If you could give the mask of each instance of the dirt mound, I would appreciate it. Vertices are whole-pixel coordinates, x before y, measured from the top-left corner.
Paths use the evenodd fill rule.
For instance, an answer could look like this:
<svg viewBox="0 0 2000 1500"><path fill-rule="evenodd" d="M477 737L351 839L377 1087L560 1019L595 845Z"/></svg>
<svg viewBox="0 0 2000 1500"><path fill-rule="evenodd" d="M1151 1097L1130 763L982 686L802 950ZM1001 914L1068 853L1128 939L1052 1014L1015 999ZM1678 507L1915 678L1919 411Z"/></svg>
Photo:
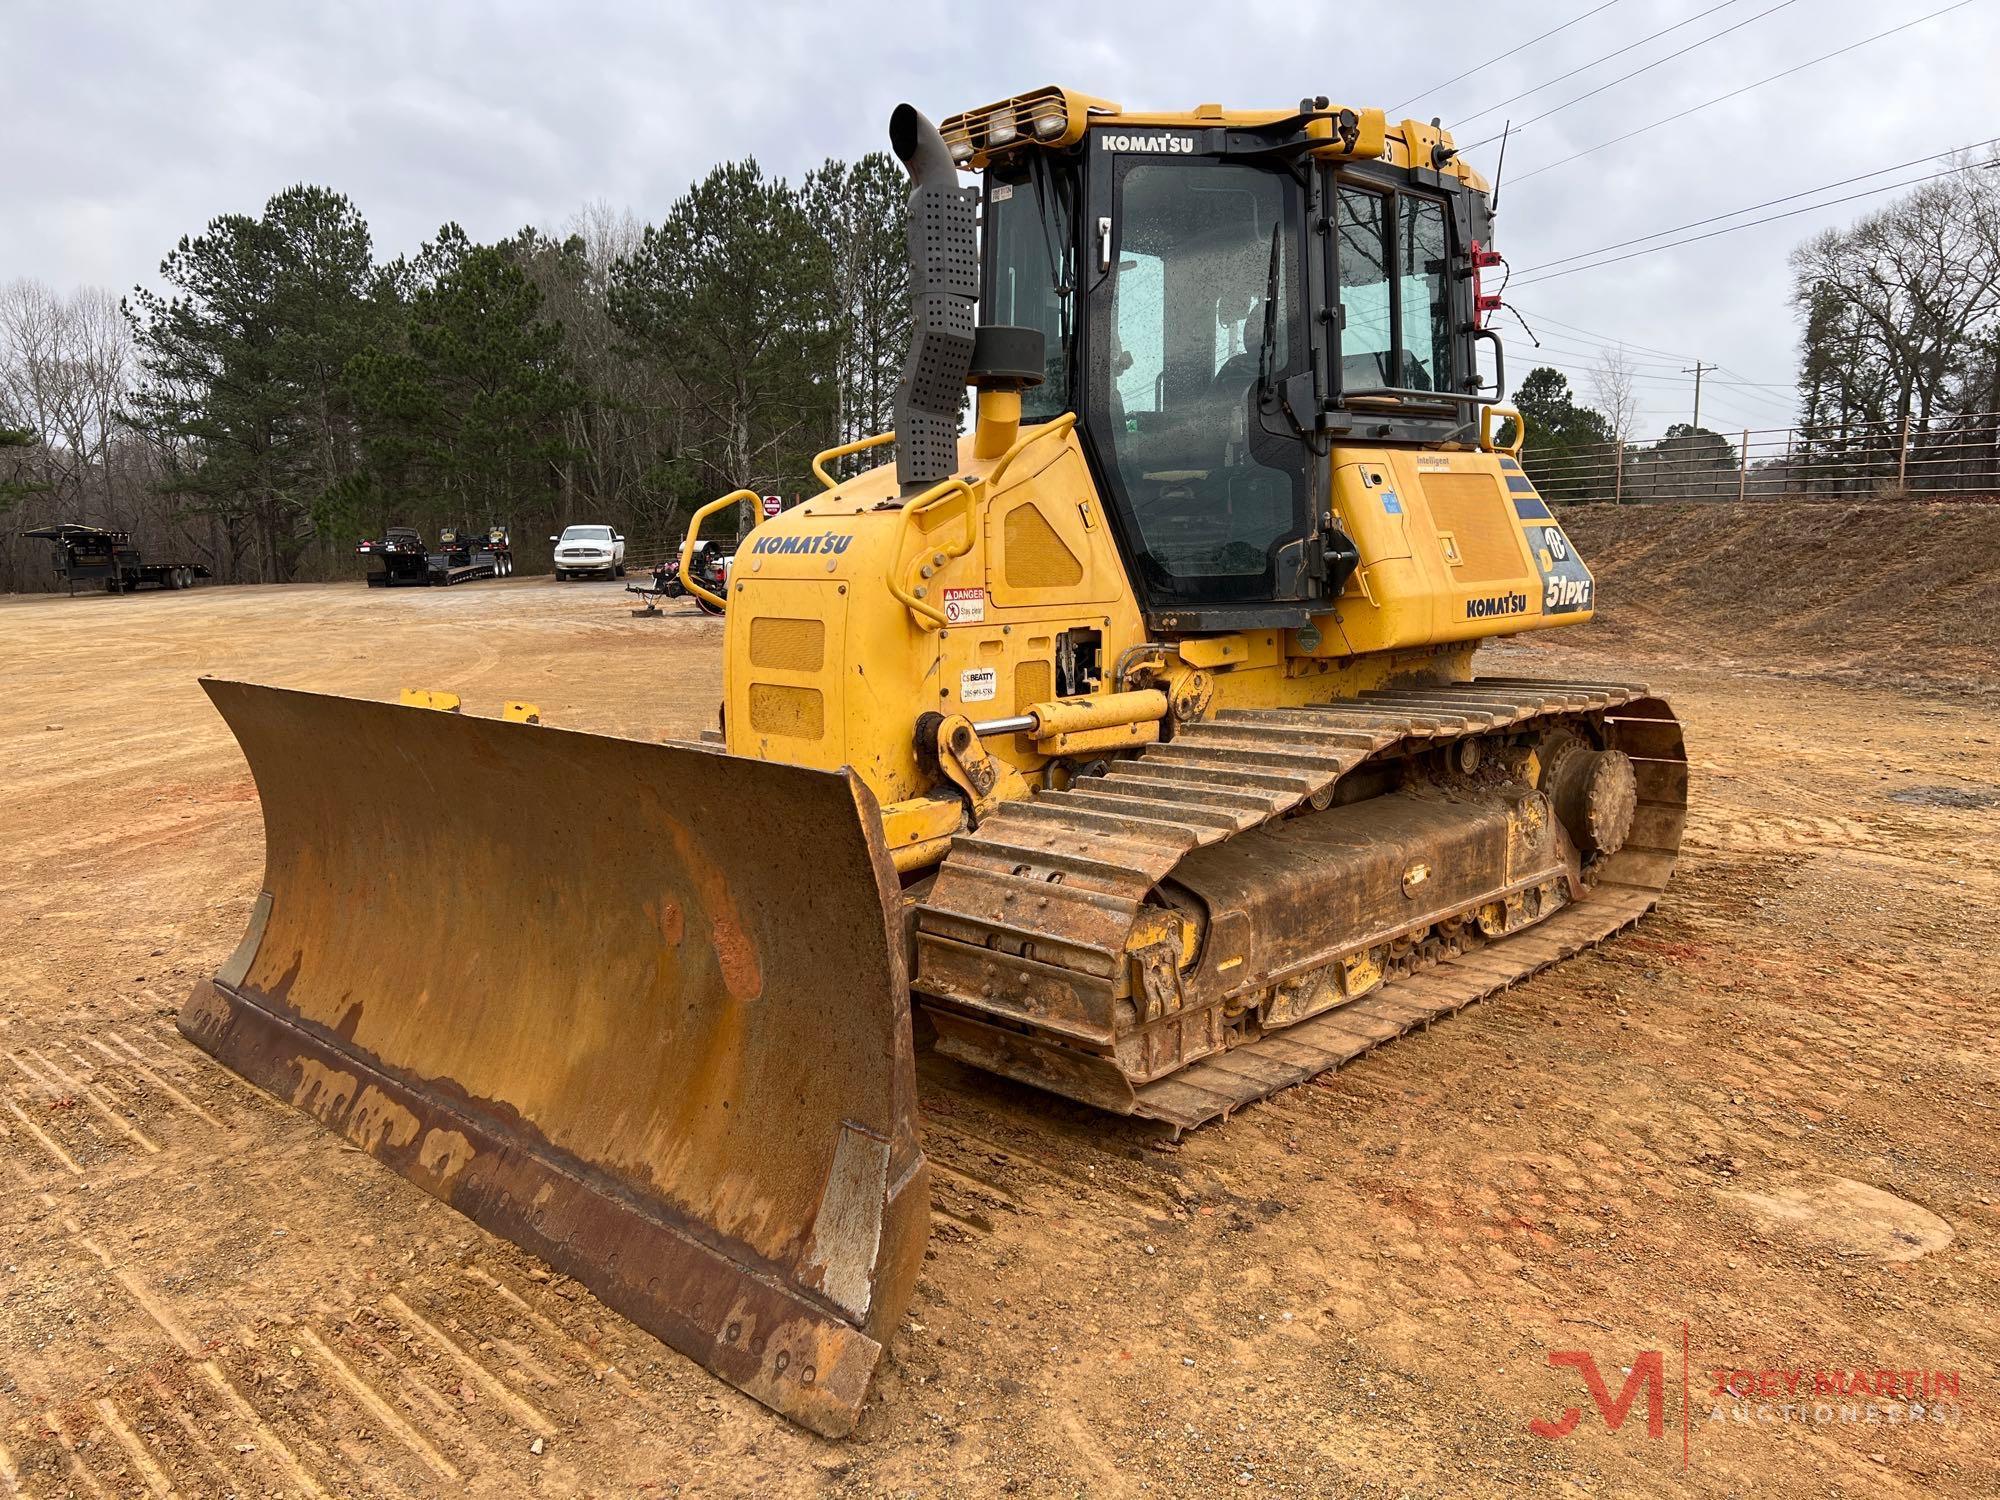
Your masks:
<svg viewBox="0 0 2000 1500"><path fill-rule="evenodd" d="M1623 635L1636 641L1667 636L1702 660L1733 659L1762 669L1890 683L1908 682L1978 691L2000 682L2000 506L1975 503L1750 503L1632 506L1593 505L1565 508L1560 516L1599 580L1600 610L1590 636L1601 646Z"/></svg>

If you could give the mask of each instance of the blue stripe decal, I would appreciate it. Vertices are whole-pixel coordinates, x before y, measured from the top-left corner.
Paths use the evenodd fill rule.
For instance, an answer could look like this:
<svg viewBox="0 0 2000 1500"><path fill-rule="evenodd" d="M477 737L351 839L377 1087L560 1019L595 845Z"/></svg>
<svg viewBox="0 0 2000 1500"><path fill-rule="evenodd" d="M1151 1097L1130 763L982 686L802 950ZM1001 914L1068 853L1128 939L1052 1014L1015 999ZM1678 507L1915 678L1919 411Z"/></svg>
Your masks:
<svg viewBox="0 0 2000 1500"><path fill-rule="evenodd" d="M1517 497L1514 502L1518 517L1523 520L1552 519L1552 515L1546 504L1540 498L1530 497Z"/></svg>
<svg viewBox="0 0 2000 1500"><path fill-rule="evenodd" d="M1523 475L1511 474L1507 477L1507 484L1510 492L1519 493L1534 494L1535 490L1531 481Z"/></svg>

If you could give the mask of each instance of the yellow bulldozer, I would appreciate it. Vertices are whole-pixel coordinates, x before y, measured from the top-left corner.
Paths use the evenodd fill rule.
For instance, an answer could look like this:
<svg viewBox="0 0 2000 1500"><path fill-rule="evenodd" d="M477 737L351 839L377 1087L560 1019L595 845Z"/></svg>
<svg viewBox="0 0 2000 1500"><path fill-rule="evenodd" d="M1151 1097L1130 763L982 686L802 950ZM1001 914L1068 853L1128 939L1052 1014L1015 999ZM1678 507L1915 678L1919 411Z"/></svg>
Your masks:
<svg viewBox="0 0 2000 1500"><path fill-rule="evenodd" d="M824 492L756 527L722 583L690 569L702 519L755 497L727 495L699 513L681 555L685 587L726 613L721 727L698 744L646 742L407 706L209 680L257 780L266 821L267 878L240 949L184 1006L185 1035L766 1404L827 1435L848 1432L915 1282L929 1225L928 1179L915 1103L916 1036L953 1058L1111 1112L1189 1129L1322 1072L1604 938L1642 916L1669 880L1684 823L1687 764L1675 716L1641 685L1477 675L1483 640L1590 619L1595 585L1524 470L1493 314L1490 188L1439 127L1309 98L1294 109L1145 113L1052 87L932 123L902 105L889 134L909 173L912 336L892 432L820 455ZM614 811L581 832L546 788L589 784Z"/></svg>

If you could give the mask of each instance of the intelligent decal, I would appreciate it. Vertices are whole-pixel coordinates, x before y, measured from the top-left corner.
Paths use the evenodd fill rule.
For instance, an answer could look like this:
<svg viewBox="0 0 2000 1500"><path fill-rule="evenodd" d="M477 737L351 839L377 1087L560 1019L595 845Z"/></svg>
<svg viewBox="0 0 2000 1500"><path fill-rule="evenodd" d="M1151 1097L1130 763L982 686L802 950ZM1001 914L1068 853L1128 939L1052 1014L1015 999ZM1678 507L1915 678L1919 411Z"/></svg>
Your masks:
<svg viewBox="0 0 2000 1500"><path fill-rule="evenodd" d="M852 540L852 534L821 533L802 536L791 535L759 537L752 542L752 553L767 554L839 555L847 550Z"/></svg>
<svg viewBox="0 0 2000 1500"><path fill-rule="evenodd" d="M1574 552L1560 526L1551 524L1527 526L1527 537L1541 576L1544 590L1543 614L1587 613L1594 608L1594 581L1591 574Z"/></svg>

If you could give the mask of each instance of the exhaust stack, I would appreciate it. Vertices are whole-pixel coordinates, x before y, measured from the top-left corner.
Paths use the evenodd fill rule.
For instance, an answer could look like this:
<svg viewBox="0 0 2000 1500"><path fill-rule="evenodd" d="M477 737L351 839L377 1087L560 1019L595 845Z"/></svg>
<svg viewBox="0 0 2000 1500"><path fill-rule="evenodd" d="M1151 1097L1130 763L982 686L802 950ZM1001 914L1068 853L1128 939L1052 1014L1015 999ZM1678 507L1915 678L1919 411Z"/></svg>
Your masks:
<svg viewBox="0 0 2000 1500"><path fill-rule="evenodd" d="M908 103L897 105L890 120L891 147L912 178L908 222L912 322L910 344L894 404L897 476L904 498L949 477L956 469L961 412L973 354L975 307L979 291L977 231L978 190L959 187L957 172L937 127Z"/></svg>

